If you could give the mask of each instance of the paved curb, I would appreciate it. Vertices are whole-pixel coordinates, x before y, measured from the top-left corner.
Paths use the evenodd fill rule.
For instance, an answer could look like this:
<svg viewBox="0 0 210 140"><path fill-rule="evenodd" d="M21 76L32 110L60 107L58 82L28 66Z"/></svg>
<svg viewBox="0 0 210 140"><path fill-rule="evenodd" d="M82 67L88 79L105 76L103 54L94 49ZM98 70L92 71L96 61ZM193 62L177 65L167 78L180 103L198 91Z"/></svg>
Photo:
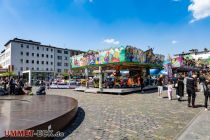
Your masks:
<svg viewBox="0 0 210 140"><path fill-rule="evenodd" d="M205 110L200 109L202 110L195 116L193 118L183 129L179 132L173 140L178 140L178 139L185 131L185 129L186 131L188 127L193 123L196 118L198 118L198 116Z"/></svg>

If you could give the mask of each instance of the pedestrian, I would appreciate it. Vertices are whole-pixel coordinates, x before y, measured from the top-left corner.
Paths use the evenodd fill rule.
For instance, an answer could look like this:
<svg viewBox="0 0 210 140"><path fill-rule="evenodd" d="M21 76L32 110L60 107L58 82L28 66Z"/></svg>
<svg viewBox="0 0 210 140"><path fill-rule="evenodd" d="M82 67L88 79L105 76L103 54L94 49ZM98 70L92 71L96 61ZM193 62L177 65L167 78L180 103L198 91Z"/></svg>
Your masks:
<svg viewBox="0 0 210 140"><path fill-rule="evenodd" d="M208 108L208 100L210 100L210 77L208 77L208 79L206 81L203 86L205 99L204 105L205 107L205 111L209 110L208 109L207 106Z"/></svg>
<svg viewBox="0 0 210 140"><path fill-rule="evenodd" d="M144 80L141 75L139 78L141 90L142 93L144 93L143 89L144 87Z"/></svg>
<svg viewBox="0 0 210 140"><path fill-rule="evenodd" d="M19 83L18 83L21 88L24 88L24 83L22 78L20 78L19 81Z"/></svg>
<svg viewBox="0 0 210 140"><path fill-rule="evenodd" d="M187 93L187 88L186 89L187 79L187 75L188 74L184 73L184 81L183 79L184 87L184 93ZM188 96L187 94L185 95Z"/></svg>
<svg viewBox="0 0 210 140"><path fill-rule="evenodd" d="M205 74L203 72L199 77L199 82L200 88L200 92L204 92L204 89L203 88L206 81Z"/></svg>
<svg viewBox="0 0 210 140"><path fill-rule="evenodd" d="M13 80L12 76L9 82L10 94L10 95L15 94L15 84L16 86L14 79Z"/></svg>
<svg viewBox="0 0 210 140"><path fill-rule="evenodd" d="M173 85L171 81L169 79L168 86L168 99L171 100L172 100L172 95Z"/></svg>
<svg viewBox="0 0 210 140"><path fill-rule="evenodd" d="M163 76L161 74L160 76L157 80L158 92L158 97L161 98L162 98L161 95L162 97L163 87Z"/></svg>
<svg viewBox="0 0 210 140"><path fill-rule="evenodd" d="M6 77L3 81L3 87L4 91L7 91L8 79Z"/></svg>
<svg viewBox="0 0 210 140"><path fill-rule="evenodd" d="M182 78L183 77L179 77L177 83L177 89L176 87L177 92L175 93L177 93L177 97L178 101L182 101L181 100L184 95L184 84Z"/></svg>
<svg viewBox="0 0 210 140"><path fill-rule="evenodd" d="M196 90L196 79L195 81L196 77L194 74L192 77L191 73L187 79L187 87L188 101L188 107L190 107L191 101L192 99L192 107L195 108L195 104L196 92L195 94Z"/></svg>

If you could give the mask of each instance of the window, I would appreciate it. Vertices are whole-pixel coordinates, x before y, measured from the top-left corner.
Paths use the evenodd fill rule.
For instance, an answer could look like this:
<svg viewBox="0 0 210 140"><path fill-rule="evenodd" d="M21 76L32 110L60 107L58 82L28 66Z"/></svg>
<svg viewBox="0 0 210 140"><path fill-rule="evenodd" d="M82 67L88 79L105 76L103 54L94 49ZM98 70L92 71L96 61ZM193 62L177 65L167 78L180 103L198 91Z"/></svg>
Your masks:
<svg viewBox="0 0 210 140"><path fill-rule="evenodd" d="M48 68L46 68L46 71L48 71Z"/></svg>
<svg viewBox="0 0 210 140"><path fill-rule="evenodd" d="M23 67L21 67L20 70L23 71Z"/></svg>
<svg viewBox="0 0 210 140"><path fill-rule="evenodd" d="M51 68L51 71L53 71L53 68Z"/></svg>
<svg viewBox="0 0 210 140"><path fill-rule="evenodd" d="M44 61L42 61L42 64L44 64Z"/></svg>
<svg viewBox="0 0 210 140"><path fill-rule="evenodd" d="M34 53L32 53L32 56L34 56Z"/></svg>
<svg viewBox="0 0 210 140"><path fill-rule="evenodd" d="M61 72L61 69L57 69L57 72Z"/></svg>
<svg viewBox="0 0 210 140"><path fill-rule="evenodd" d="M33 66L32 69L33 70L34 70Z"/></svg>
<svg viewBox="0 0 210 140"><path fill-rule="evenodd" d="M63 63L59 62L58 61L57 66L62 66L62 64Z"/></svg>
<svg viewBox="0 0 210 140"><path fill-rule="evenodd" d="M68 66L68 63L64 63L64 66Z"/></svg>
<svg viewBox="0 0 210 140"><path fill-rule="evenodd" d="M37 45L37 50L39 50L39 47Z"/></svg>
<svg viewBox="0 0 210 140"><path fill-rule="evenodd" d="M53 65L53 62L51 62L51 65Z"/></svg>
<svg viewBox="0 0 210 140"><path fill-rule="evenodd" d="M62 53L62 50L57 50L57 53Z"/></svg>
<svg viewBox="0 0 210 140"><path fill-rule="evenodd" d="M29 48L29 45L27 45L27 48Z"/></svg>
<svg viewBox="0 0 210 140"><path fill-rule="evenodd" d="M34 64L34 60L32 60L32 64Z"/></svg>
<svg viewBox="0 0 210 140"><path fill-rule="evenodd" d="M68 51L64 51L64 54L68 54Z"/></svg>
<svg viewBox="0 0 210 140"><path fill-rule="evenodd" d="M57 58L58 60L62 60L62 56L57 56Z"/></svg>
<svg viewBox="0 0 210 140"><path fill-rule="evenodd" d="M51 49L51 52L53 52L53 49Z"/></svg>
<svg viewBox="0 0 210 140"><path fill-rule="evenodd" d="M68 60L68 57L65 57L64 60Z"/></svg>
<svg viewBox="0 0 210 140"><path fill-rule="evenodd" d="M22 62L20 63L23 63L23 59L19 60Z"/></svg>
<svg viewBox="0 0 210 140"><path fill-rule="evenodd" d="M46 51L48 51L48 48L46 48Z"/></svg>
<svg viewBox="0 0 210 140"><path fill-rule="evenodd" d="M64 72L67 73L68 73L68 69L64 69Z"/></svg>
<svg viewBox="0 0 210 140"><path fill-rule="evenodd" d="M36 69L39 70L39 68Z"/></svg>
<svg viewBox="0 0 210 140"><path fill-rule="evenodd" d="M39 61L37 61L37 64L39 64Z"/></svg>
<svg viewBox="0 0 210 140"><path fill-rule="evenodd" d="M37 57L39 57L39 54L37 52Z"/></svg>
<svg viewBox="0 0 210 140"><path fill-rule="evenodd" d="M21 48L23 48L23 44L21 44Z"/></svg>
<svg viewBox="0 0 210 140"><path fill-rule="evenodd" d="M28 66L27 68L26 66L26 70L29 70Z"/></svg>
<svg viewBox="0 0 210 140"><path fill-rule="evenodd" d="M48 58L48 54L47 53L46 58Z"/></svg>
<svg viewBox="0 0 210 140"><path fill-rule="evenodd" d="M51 55L51 58L53 58L53 55Z"/></svg>
<svg viewBox="0 0 210 140"><path fill-rule="evenodd" d="M26 60L26 63L29 63L29 60Z"/></svg>
<svg viewBox="0 0 210 140"><path fill-rule="evenodd" d="M47 66L48 65L48 61L46 61Z"/></svg>
<svg viewBox="0 0 210 140"><path fill-rule="evenodd" d="M42 54L42 57L44 57L44 54Z"/></svg>
<svg viewBox="0 0 210 140"><path fill-rule="evenodd" d="M23 55L23 52L21 52L21 55Z"/></svg>
<svg viewBox="0 0 210 140"><path fill-rule="evenodd" d="M29 56L29 52L26 52L26 56Z"/></svg>

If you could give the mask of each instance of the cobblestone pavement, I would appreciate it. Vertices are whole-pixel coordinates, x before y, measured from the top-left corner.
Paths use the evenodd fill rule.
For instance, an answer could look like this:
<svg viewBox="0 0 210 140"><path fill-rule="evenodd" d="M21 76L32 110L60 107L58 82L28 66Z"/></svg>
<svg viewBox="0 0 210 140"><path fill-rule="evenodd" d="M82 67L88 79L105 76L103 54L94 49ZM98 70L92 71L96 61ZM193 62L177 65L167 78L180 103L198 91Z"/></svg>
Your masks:
<svg viewBox="0 0 210 140"><path fill-rule="evenodd" d="M168 100L167 95L165 90L162 98L158 98L157 92L140 94L134 93L126 95L122 95L100 94L77 92L72 90L66 89L61 90L55 89L51 89L47 91L47 94L54 95L68 96L77 99L79 103L79 107L78 115L71 125L64 131L69 131L65 139L76 140L106 140L111 139L118 140L131 140L136 139L145 140L167 140L174 139L187 125L202 109L204 108L200 106L203 104L203 96L201 93L197 93L196 104L198 105L197 108L188 108L187 105L186 97L183 97L185 101L179 102L175 99L175 91L173 94L174 100Z"/></svg>

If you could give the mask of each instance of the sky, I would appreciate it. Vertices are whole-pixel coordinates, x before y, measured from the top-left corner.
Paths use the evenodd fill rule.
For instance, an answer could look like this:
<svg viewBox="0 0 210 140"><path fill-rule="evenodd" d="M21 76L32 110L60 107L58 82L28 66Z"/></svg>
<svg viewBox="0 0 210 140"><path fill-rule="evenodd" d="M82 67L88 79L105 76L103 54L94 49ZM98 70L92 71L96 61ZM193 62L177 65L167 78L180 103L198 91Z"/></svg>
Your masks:
<svg viewBox="0 0 210 140"><path fill-rule="evenodd" d="M51 45L64 48L74 49L87 51L88 50L97 50L104 49L121 45L131 45L144 50L148 49L148 47L154 48L154 52L157 53L166 55L171 54L171 55L194 49L202 50L206 48L210 49L210 0L0 0L0 48L3 49L4 45L7 41L16 37L23 39L38 41L46 45Z"/></svg>

